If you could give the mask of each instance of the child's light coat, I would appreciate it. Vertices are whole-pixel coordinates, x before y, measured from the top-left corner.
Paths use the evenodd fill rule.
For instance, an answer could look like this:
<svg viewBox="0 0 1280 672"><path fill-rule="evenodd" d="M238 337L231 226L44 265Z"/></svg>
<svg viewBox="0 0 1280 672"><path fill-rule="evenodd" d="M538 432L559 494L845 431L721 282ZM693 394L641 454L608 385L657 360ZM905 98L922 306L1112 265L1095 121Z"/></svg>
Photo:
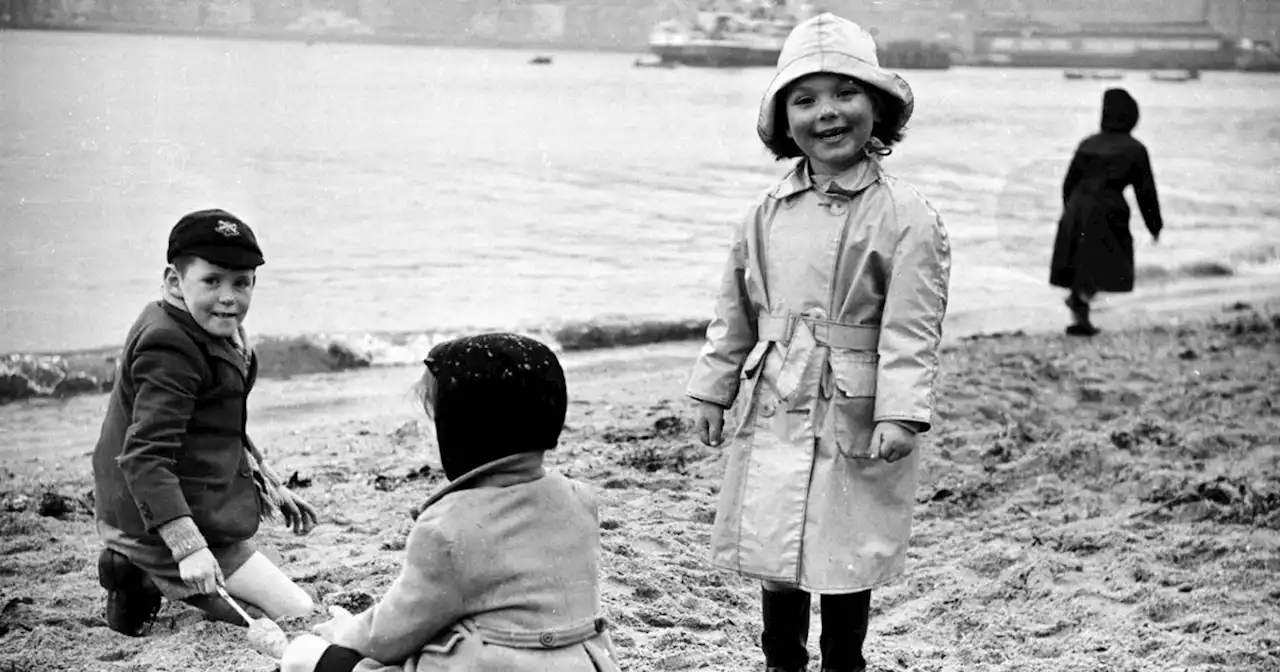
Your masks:
<svg viewBox="0 0 1280 672"><path fill-rule="evenodd" d="M738 401L738 427L728 443L729 458L712 537L713 564L753 577L796 585L815 593L847 593L875 587L903 573L919 460L915 454L894 463L870 458L870 437L876 421L895 420L930 424L950 269L950 245L939 215L913 188L884 174L877 159L869 157L838 177L827 193L820 193L810 181L804 161L756 204L736 234L718 295L716 314L686 390L691 397L728 406Z"/></svg>
<svg viewBox="0 0 1280 672"><path fill-rule="evenodd" d="M430 500L408 536L403 571L375 606L339 624L325 639L366 656L354 670L551 672L612 672L618 670L614 650L602 619L598 586L600 545L595 497L581 484L541 469L541 453L524 453L494 462L457 479ZM295 639L282 660L282 672L313 671L323 649L314 649L314 637Z"/></svg>

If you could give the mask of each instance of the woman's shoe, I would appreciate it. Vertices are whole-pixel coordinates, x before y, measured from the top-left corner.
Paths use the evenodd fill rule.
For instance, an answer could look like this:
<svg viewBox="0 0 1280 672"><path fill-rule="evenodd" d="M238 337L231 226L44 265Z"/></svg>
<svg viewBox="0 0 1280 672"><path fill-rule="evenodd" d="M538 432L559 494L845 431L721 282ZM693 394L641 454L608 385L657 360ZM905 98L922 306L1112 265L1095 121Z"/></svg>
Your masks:
<svg viewBox="0 0 1280 672"><path fill-rule="evenodd" d="M1079 323L1068 326L1065 331L1068 335L1088 337L1094 336L1100 332L1098 328L1088 323Z"/></svg>

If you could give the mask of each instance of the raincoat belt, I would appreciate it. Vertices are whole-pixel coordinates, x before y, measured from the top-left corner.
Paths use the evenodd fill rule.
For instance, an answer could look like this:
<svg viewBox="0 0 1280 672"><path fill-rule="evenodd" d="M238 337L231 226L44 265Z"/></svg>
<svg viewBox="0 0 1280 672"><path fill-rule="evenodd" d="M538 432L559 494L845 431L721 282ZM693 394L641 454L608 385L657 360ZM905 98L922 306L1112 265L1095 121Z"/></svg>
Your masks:
<svg viewBox="0 0 1280 672"><path fill-rule="evenodd" d="M757 349L762 357L768 345L777 343L785 347L782 366L775 383L776 388L782 400L794 409L799 400L795 397L815 350L820 346L837 349L875 352L878 348L880 331L878 327L846 324L825 319L817 315L787 313L783 315L762 314L757 321ZM821 376L823 390L829 386L829 375L824 365Z"/></svg>
<svg viewBox="0 0 1280 672"><path fill-rule="evenodd" d="M598 617L572 627L522 631L497 629L475 623L475 629L487 643L514 648L530 649L547 648L558 648L581 643L591 639L607 629L607 621L603 618Z"/></svg>
<svg viewBox="0 0 1280 672"><path fill-rule="evenodd" d="M876 326L852 325L799 314L789 314L780 315L763 314L757 321L757 337L759 341L779 342L785 345L790 343L798 325L802 323L809 328L816 343L833 348L860 351L877 351L880 331Z"/></svg>

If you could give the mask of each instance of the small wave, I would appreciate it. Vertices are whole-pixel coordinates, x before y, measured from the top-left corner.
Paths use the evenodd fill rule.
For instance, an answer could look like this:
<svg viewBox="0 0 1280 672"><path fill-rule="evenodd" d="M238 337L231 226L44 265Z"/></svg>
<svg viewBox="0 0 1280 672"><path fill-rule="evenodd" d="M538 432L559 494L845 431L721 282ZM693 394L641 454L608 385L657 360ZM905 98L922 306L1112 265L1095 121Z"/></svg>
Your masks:
<svg viewBox="0 0 1280 672"><path fill-rule="evenodd" d="M560 353L627 347L703 338L709 321L705 319L645 319L621 317L605 317L593 320L557 323L534 328L498 329L464 329L406 332L381 332L350 334L263 335L252 339L261 378L287 378L299 375L339 372L376 366L398 366L418 364L436 344L465 335L493 331L510 331L539 339ZM88 350L59 353L16 353L0 356L0 403L31 398L60 397L109 391L114 383L120 348L97 348Z"/></svg>
<svg viewBox="0 0 1280 672"><path fill-rule="evenodd" d="M368 357L373 366L416 364L438 343L466 335L491 331L511 331L543 341L559 353L638 346L665 342L702 339L710 320L704 319L653 319L622 317L602 317L591 320L562 322L540 326L503 329L460 329L405 332L383 332L311 337L318 341L335 343Z"/></svg>
<svg viewBox="0 0 1280 672"><path fill-rule="evenodd" d="M1161 266L1139 266L1134 273L1138 281L1163 282L1189 278L1203 278L1230 277L1236 275L1236 270L1233 266L1223 262L1213 261L1198 261L1188 263L1172 268L1168 268Z"/></svg>

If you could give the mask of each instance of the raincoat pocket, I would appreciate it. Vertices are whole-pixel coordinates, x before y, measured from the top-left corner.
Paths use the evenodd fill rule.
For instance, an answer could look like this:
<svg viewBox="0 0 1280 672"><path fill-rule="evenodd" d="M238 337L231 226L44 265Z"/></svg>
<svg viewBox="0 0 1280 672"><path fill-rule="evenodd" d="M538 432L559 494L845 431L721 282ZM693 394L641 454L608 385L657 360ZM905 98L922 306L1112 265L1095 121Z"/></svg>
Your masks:
<svg viewBox="0 0 1280 672"><path fill-rule="evenodd" d="M872 454L871 447L871 437L874 426L875 397L878 366L878 355L870 352L833 350L830 354L830 375L824 390L826 408L822 418L819 439L833 445L837 453L846 458L870 458Z"/></svg>

